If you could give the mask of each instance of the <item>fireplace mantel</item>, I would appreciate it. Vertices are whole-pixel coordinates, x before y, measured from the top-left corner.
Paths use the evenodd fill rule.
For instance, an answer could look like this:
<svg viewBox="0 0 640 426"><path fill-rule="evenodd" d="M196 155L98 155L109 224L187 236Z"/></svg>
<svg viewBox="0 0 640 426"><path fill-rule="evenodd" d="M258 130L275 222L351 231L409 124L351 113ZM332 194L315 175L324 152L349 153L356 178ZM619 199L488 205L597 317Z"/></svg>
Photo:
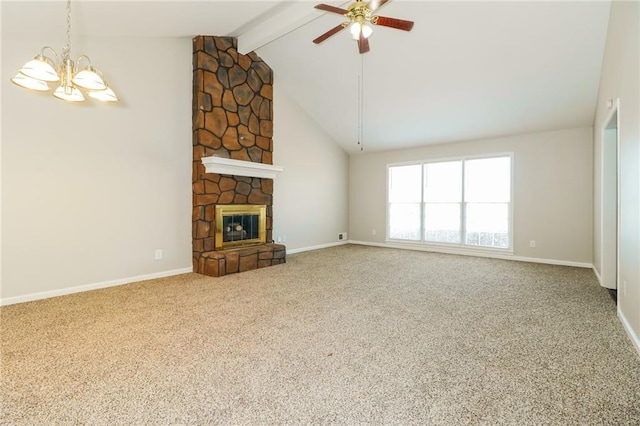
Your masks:
<svg viewBox="0 0 640 426"><path fill-rule="evenodd" d="M261 178L275 179L278 173L283 172L283 167L260 163L210 156L201 158L202 163L205 167L206 173L213 173L229 175L242 176Z"/></svg>

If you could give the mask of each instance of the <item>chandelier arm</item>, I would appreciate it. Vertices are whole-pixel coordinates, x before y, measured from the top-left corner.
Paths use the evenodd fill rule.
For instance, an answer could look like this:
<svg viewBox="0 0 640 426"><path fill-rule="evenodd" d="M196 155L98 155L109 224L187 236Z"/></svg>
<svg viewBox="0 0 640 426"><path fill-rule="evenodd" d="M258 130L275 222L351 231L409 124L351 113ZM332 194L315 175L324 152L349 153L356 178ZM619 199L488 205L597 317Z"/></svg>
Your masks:
<svg viewBox="0 0 640 426"><path fill-rule="evenodd" d="M40 55L41 57L51 59L44 55L45 50L48 50L52 51L55 57L55 63L57 66L59 59L59 57L56 50L53 48L49 46L45 46L41 48Z"/></svg>
<svg viewBox="0 0 640 426"><path fill-rule="evenodd" d="M99 75L104 80L104 76L101 70L97 68L93 67L90 57L86 55L82 54L83 55L80 55L76 61L77 68L80 69L80 63L82 59L86 59L88 63L88 69L93 72L94 72Z"/></svg>
<svg viewBox="0 0 640 426"><path fill-rule="evenodd" d="M88 62L90 67L91 65L92 67L91 60L87 55L82 54L82 55L79 56L76 62L78 65L79 67L80 62L82 59L86 59Z"/></svg>

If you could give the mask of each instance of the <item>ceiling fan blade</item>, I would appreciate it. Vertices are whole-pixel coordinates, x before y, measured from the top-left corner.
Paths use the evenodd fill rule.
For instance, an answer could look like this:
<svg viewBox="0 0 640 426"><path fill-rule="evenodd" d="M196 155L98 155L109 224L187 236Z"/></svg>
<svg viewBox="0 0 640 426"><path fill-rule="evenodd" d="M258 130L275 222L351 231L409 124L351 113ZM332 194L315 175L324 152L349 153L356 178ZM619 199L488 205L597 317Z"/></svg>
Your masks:
<svg viewBox="0 0 640 426"><path fill-rule="evenodd" d="M400 19L392 18L381 16L376 16L372 18L371 23L376 25L389 27L406 31L410 31L414 25L413 21L402 20Z"/></svg>
<svg viewBox="0 0 640 426"><path fill-rule="evenodd" d="M345 28L344 24L340 24L326 32L320 36L313 40L313 43L318 44L322 42L328 38L334 35Z"/></svg>
<svg viewBox="0 0 640 426"><path fill-rule="evenodd" d="M372 0L369 4L368 6L371 11L375 11L379 9L391 0Z"/></svg>
<svg viewBox="0 0 640 426"><path fill-rule="evenodd" d="M359 54L363 54L369 52L370 49L369 44L368 38L365 38L361 31L358 41Z"/></svg>
<svg viewBox="0 0 640 426"><path fill-rule="evenodd" d="M317 9L322 10L343 15L349 12L345 9L340 8L333 6L325 4L319 4L314 7Z"/></svg>

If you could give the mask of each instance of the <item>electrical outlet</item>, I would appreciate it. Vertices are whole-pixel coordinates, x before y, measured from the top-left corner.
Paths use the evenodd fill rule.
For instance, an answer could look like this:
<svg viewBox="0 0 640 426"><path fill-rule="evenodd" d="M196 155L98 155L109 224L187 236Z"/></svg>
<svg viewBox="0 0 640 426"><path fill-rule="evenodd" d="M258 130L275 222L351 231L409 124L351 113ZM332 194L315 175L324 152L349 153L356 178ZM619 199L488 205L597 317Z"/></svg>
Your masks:
<svg viewBox="0 0 640 426"><path fill-rule="evenodd" d="M373 236L377 235L377 233L376 229L372 229L372 235L375 235Z"/></svg>
<svg viewBox="0 0 640 426"><path fill-rule="evenodd" d="M343 232L338 234L338 240L343 241L341 240L346 240L347 238L347 233L345 232Z"/></svg>
<svg viewBox="0 0 640 426"><path fill-rule="evenodd" d="M535 240L531 240L529 246L530 244L530 248L536 248L536 242Z"/></svg>
<svg viewBox="0 0 640 426"><path fill-rule="evenodd" d="M161 249L156 249L155 252L155 259L158 260L162 259L163 255L163 250Z"/></svg>

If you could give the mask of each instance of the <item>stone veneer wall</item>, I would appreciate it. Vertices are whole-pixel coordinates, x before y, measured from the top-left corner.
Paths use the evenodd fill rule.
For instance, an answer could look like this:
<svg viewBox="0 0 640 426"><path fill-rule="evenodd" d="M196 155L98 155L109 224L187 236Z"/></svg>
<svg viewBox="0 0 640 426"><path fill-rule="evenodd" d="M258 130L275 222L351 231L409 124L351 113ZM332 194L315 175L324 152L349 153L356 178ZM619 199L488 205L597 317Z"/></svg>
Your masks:
<svg viewBox="0 0 640 426"><path fill-rule="evenodd" d="M215 250L215 204L263 204L267 206L266 219L266 242L272 242L272 208L273 180L206 173L201 161L201 157L214 156L268 164L272 164L273 106L273 74L271 68L253 52L245 55L237 53L237 39L230 37L198 36L193 39L193 174L192 178L193 194L192 232L193 242L193 262L194 272L205 273L205 261L212 256L206 253Z"/></svg>

